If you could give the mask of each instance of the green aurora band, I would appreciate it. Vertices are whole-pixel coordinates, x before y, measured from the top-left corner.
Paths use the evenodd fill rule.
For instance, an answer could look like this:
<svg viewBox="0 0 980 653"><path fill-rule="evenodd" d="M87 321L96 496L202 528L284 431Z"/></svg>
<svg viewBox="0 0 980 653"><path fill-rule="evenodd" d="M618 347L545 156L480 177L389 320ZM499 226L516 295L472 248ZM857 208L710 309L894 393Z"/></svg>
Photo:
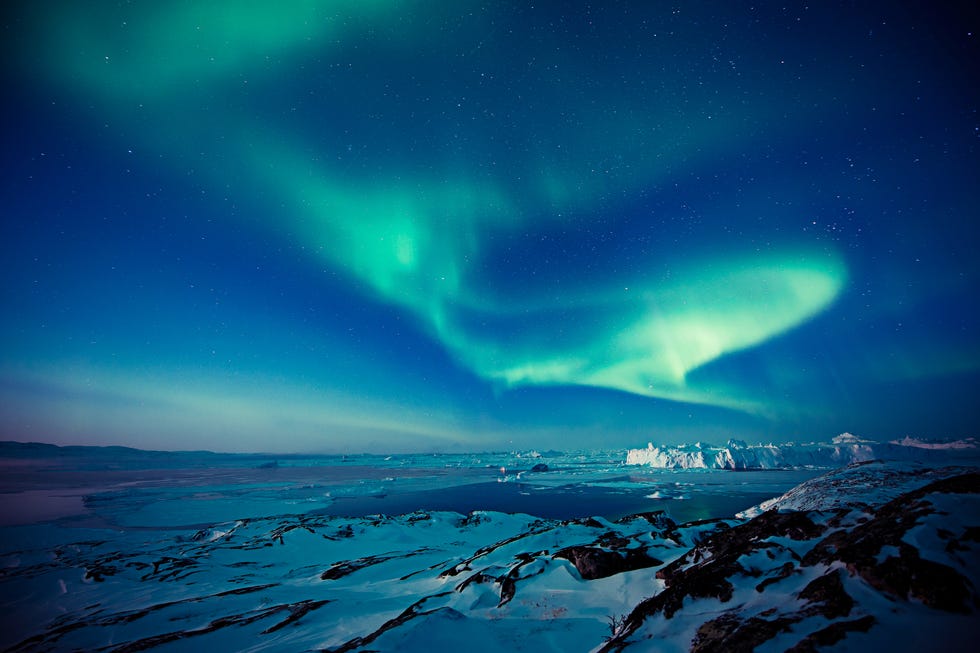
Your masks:
<svg viewBox="0 0 980 653"><path fill-rule="evenodd" d="M691 372L726 355L761 344L802 324L834 303L848 279L842 256L826 247L788 246L759 253L737 250L676 263L668 280L634 269L611 281L549 293L530 285L520 296L490 291L479 270L495 239L533 229L562 227L564 220L588 220L612 187L628 195L655 184L695 152L732 147L736 137L724 117L682 134L689 118L652 100L646 118L593 111L590 129L547 133L567 145L560 154L543 145L506 164L511 174L476 169L449 155L440 165L404 169L395 157L379 157L368 172L314 155L303 131L278 133L243 108L225 107L218 125L203 109L219 91L247 84L254 90L284 67L315 56L330 60L370 28L397 34L396 47L413 48L428 36L417 26L400 26L413 2L189 2L155 3L139 11L66 3L57 9L38 9L38 41L48 51L42 65L55 84L98 104L96 110L139 136L145 150L178 167L183 153L207 149L213 162L202 174L213 188L254 188L280 213L251 227L288 236L385 302L407 310L464 366L500 387L570 384L607 388L635 394L765 413L774 407L733 388L701 387L691 382ZM595 160L623 154L632 162L611 179L590 174ZM664 135L655 151L637 151L630 134L656 123ZM580 312L602 316L581 324L574 317ZM420 157L439 159L427 149ZM650 260L651 271L665 262Z"/></svg>

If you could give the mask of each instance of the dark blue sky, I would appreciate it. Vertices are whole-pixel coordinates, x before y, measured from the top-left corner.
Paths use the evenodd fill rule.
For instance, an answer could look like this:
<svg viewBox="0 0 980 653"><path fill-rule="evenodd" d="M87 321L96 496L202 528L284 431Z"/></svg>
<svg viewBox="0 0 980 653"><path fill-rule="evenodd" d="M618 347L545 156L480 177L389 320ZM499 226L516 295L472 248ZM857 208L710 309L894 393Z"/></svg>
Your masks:
<svg viewBox="0 0 980 653"><path fill-rule="evenodd" d="M2 10L4 113L0 393L0 437L19 440L221 450L380 451L641 446L647 441L826 439L846 429L872 438L976 436L980 352L977 260L979 148L977 12L946 3L504 3L339 0L335 2L20 3Z"/></svg>

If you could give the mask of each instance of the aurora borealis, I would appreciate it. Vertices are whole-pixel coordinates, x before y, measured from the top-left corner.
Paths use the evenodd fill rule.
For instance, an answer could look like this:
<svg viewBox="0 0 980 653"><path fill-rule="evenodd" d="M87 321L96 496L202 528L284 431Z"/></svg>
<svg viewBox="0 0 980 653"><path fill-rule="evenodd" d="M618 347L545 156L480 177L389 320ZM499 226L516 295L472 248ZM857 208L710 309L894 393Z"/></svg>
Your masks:
<svg viewBox="0 0 980 653"><path fill-rule="evenodd" d="M980 176L976 12L908 3L548 3L386 0L174 2L18 3L4 9L4 112L0 439L218 450L381 451L640 445L651 439L821 439L848 429L873 437L975 435L980 359L977 241Z"/></svg>

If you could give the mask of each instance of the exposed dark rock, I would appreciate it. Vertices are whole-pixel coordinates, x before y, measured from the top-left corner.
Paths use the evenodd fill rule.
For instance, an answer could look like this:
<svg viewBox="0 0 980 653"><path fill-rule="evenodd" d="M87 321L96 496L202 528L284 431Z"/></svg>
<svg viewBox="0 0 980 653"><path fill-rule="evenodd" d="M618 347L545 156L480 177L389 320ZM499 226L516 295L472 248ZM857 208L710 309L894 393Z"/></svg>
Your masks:
<svg viewBox="0 0 980 653"><path fill-rule="evenodd" d="M736 613L732 612L706 622L699 627L691 646L691 652L705 653L715 649L741 627L743 623L740 617Z"/></svg>
<svg viewBox="0 0 980 653"><path fill-rule="evenodd" d="M336 580L344 577L361 569L384 562L397 556L368 556L366 557L347 561L343 561L332 564L328 569L321 573L320 580Z"/></svg>
<svg viewBox="0 0 980 653"><path fill-rule="evenodd" d="M475 583L479 584L496 582L497 578L482 571L475 573L468 577L460 583L456 585L455 589L457 592L461 592L467 588L470 584Z"/></svg>
<svg viewBox="0 0 980 653"><path fill-rule="evenodd" d="M811 604L803 611L808 615L819 614L829 619L833 619L849 615L854 605L854 600L844 589L839 571L833 570L813 580L798 594L798 598Z"/></svg>
<svg viewBox="0 0 980 653"><path fill-rule="evenodd" d="M561 523L566 524L577 524L591 528L600 529L608 528L606 525L592 517L583 518L568 520Z"/></svg>
<svg viewBox="0 0 980 653"><path fill-rule="evenodd" d="M595 543L602 547L618 550L629 548L630 539L622 536L613 531L607 531L598 537Z"/></svg>
<svg viewBox="0 0 980 653"><path fill-rule="evenodd" d="M515 595L517 582L526 578L540 574L544 571L544 567L541 567L536 571L526 576L520 576L520 569L536 561L538 558L547 553L544 551L530 553L520 553L516 556L520 563L513 566L506 575L501 576L495 580L500 584L500 599L497 607L499 608L512 600Z"/></svg>
<svg viewBox="0 0 980 653"><path fill-rule="evenodd" d="M972 544L978 541L978 536L980 536L980 527L966 527L958 537L953 533L945 529L938 529L937 532L940 538L947 541L945 548L946 553L954 554L961 552L971 551L973 548Z"/></svg>
<svg viewBox="0 0 980 653"><path fill-rule="evenodd" d="M386 622L376 630L369 634L362 637L355 637L339 647L331 650L335 653L344 653L361 648L372 642L386 632L403 624L415 618L431 614L440 610L445 610L449 608L437 608L427 611L419 610L425 602L431 599L446 596L450 592L443 592L430 596L424 597L411 605L396 617Z"/></svg>
<svg viewBox="0 0 980 653"><path fill-rule="evenodd" d="M980 526L972 526L966 528L964 534L960 539L963 541L976 542L980 542Z"/></svg>
<svg viewBox="0 0 980 653"><path fill-rule="evenodd" d="M548 465L544 463L536 463L530 470L530 472L545 472L549 471Z"/></svg>
<svg viewBox="0 0 980 653"><path fill-rule="evenodd" d="M789 626L797 620L783 617L770 620L754 617L744 621L734 614L729 613L705 623L699 628L691 645L691 653L750 653L761 644L771 639L781 632L789 631Z"/></svg>
<svg viewBox="0 0 980 653"><path fill-rule="evenodd" d="M952 567L921 558L917 550L909 545L900 547L900 557L890 556L874 568L865 569L862 575L870 584L890 593L903 597L916 598L929 607L950 612L971 613L971 594L968 581Z"/></svg>
<svg viewBox="0 0 980 653"><path fill-rule="evenodd" d="M283 606L289 614L285 619L263 630L261 634L268 634L279 630L289 625L296 623L304 616L310 612L317 609L330 602L329 600L307 600Z"/></svg>
<svg viewBox="0 0 980 653"><path fill-rule="evenodd" d="M64 636L76 630L84 628L87 624L83 621L79 620L75 621L68 621L62 620L56 620L48 627L46 631L28 638L11 647L4 649L3 653L17 653L21 651L32 650L54 650L56 642Z"/></svg>
<svg viewBox="0 0 980 653"><path fill-rule="evenodd" d="M696 520L684 523L682 526L687 527L713 526L715 530L727 530L733 527L728 523L730 520L718 518L706 519Z"/></svg>
<svg viewBox="0 0 980 653"><path fill-rule="evenodd" d="M757 585L755 590L761 593L770 585L778 582L792 575L796 570L796 566L791 562L786 562L776 572L771 574Z"/></svg>
<svg viewBox="0 0 980 653"><path fill-rule="evenodd" d="M871 514L848 528L845 517L856 518L850 508L838 510L826 521L836 530L825 536L828 528L813 521L809 512L767 512L743 524L710 533L685 555L659 570L656 575L665 581L665 590L637 605L601 651L622 650L648 617L661 613L668 619L684 606L685 599L715 598L726 603L733 595L733 580L761 574L759 570L743 568L740 557L760 551L777 552L807 566L825 565L833 570L812 580L798 594L802 607L783 606L770 608L752 617L744 618L734 611L702 624L691 650L701 651L747 651L804 619L817 615L832 621L851 615L857 603L845 590L844 573L858 576L877 590L902 599L914 599L931 608L963 613L972 612L971 584L952 567L922 558L915 547L903 540L907 532L936 510L927 497L934 493L980 493L980 473L969 473L937 481L902 495L878 508L863 508ZM847 621L837 621L801 640L793 651L809 651L841 641L848 632L867 631L876 623L873 615ZM965 543L980 539L980 529L965 529L958 537L950 531L938 531L938 536L947 541L948 552L971 548ZM770 585L800 572L791 560L771 572L755 589L763 591ZM802 558L779 543L777 538L817 542Z"/></svg>
<svg viewBox="0 0 980 653"><path fill-rule="evenodd" d="M296 529L302 529L310 533L315 533L314 529L301 521L298 523L292 523L279 526L270 533L270 538L279 542L280 545L284 544L284 535Z"/></svg>
<svg viewBox="0 0 980 653"><path fill-rule="evenodd" d="M105 577L115 575L118 571L117 566L106 564L102 564L87 568L83 577L86 580L90 580L94 582L103 582Z"/></svg>
<svg viewBox="0 0 980 653"><path fill-rule="evenodd" d="M825 531L825 527L814 522L806 512L783 512L769 511L758 516L745 524L733 528L731 532L739 531L740 537L747 537L754 540L767 537L787 537L796 541L802 541L818 537Z"/></svg>
<svg viewBox="0 0 980 653"><path fill-rule="evenodd" d="M471 512L459 522L459 527L466 527L475 526L483 523L488 520L485 515L478 511Z"/></svg>
<svg viewBox="0 0 980 653"><path fill-rule="evenodd" d="M646 618L662 612L668 619L681 609L685 598L716 598L723 602L730 600L733 593L733 586L729 579L750 574L738 561L740 557L764 548L781 546L765 540L772 537L783 537L795 540L803 540L817 538L825 529L812 521L807 514L799 512L787 513L768 511L741 525L710 533L691 551L658 571L657 576L665 581L666 588L659 594L640 602L627 617L626 622L620 633L603 647L603 651L620 650L628 637L640 627ZM774 628L782 628L784 624L759 619Z"/></svg>
<svg viewBox="0 0 980 653"><path fill-rule="evenodd" d="M168 643L208 634L227 627L246 625L264 619L281 612L289 612L289 617L265 630L263 634L270 633L298 620L311 611L328 604L329 600L306 600L290 604L283 604L262 608L246 613L231 615L214 619L205 626L194 629L176 631L148 637L123 644L111 649L112 653L135 653L151 649Z"/></svg>
<svg viewBox="0 0 980 653"><path fill-rule="evenodd" d="M851 512L851 508L841 508L834 511L834 515L826 522L827 527L835 529L842 526L844 517ZM865 521L862 517L860 521Z"/></svg>
<svg viewBox="0 0 980 653"><path fill-rule="evenodd" d="M501 547L531 536L537 535L546 531L553 529L555 525L545 522L534 521L530 526L528 530L524 532L497 542L491 545L479 548L472 556L448 569L445 570L439 574L439 578L443 578L451 576L455 576L464 571L471 570L471 564L478 559L483 557Z"/></svg>
<svg viewBox="0 0 980 653"><path fill-rule="evenodd" d="M203 596L154 604L145 608L130 611L100 619L98 624L105 626L136 621L152 613L178 605L202 602L214 598L238 595L243 595L263 591L278 586L273 583L242 587Z"/></svg>
<svg viewBox="0 0 980 653"><path fill-rule="evenodd" d="M687 554L658 571L657 576L666 581L667 589L655 599L668 594L674 595L665 598L661 607L668 618L681 606L684 597L705 598L711 597L726 601L731 597L732 587L728 579L735 575L752 575L737 561L740 557L763 548L779 546L764 539L770 537L788 537L794 540L803 540L815 537L821 533L822 527L815 525L805 513L789 513L767 512L746 523L727 530L717 531L708 535L704 540Z"/></svg>
<svg viewBox="0 0 980 653"><path fill-rule="evenodd" d="M152 571L141 577L141 580L147 580L152 578L159 581L182 579L193 573L196 573L200 571L198 563L195 559L189 558L178 558L166 556L158 560L154 561Z"/></svg>
<svg viewBox="0 0 980 653"><path fill-rule="evenodd" d="M941 480L900 496L881 507L871 519L851 529L834 532L816 545L803 557L803 565L830 564L836 561L844 562L851 573L859 576L875 588L902 599L913 597L922 601L927 606L948 611L964 613L971 611L969 583L958 572L949 566L921 558L917 550L902 540L905 534L919 523L920 519L934 512L933 505L924 497L933 493L980 493L980 474L972 473ZM880 553L885 546L897 549L898 555L889 555L879 563Z"/></svg>
<svg viewBox="0 0 980 653"><path fill-rule="evenodd" d="M341 561L333 564L320 575L321 580L335 580L344 577L361 569L395 559L407 558L426 553L429 549L424 548L400 554L368 556L358 559L346 561Z"/></svg>
<svg viewBox="0 0 980 653"><path fill-rule="evenodd" d="M510 602L516 594L516 585L519 575L519 566L511 569L508 573L497 578L496 581L500 586L500 598L498 604L498 608Z"/></svg>
<svg viewBox="0 0 980 653"><path fill-rule="evenodd" d="M661 510L659 511L643 512L630 515L617 520L617 523L628 523L637 519L643 519L647 521L659 531L671 531L677 529L677 524L667 515L666 511Z"/></svg>
<svg viewBox="0 0 980 653"><path fill-rule="evenodd" d="M875 625L876 620L873 616L870 615L849 621L836 622L807 636L792 648L788 649L786 653L815 653L818 647L832 646L845 638L848 632L866 632Z"/></svg>
<svg viewBox="0 0 980 653"><path fill-rule="evenodd" d="M592 580L608 577L619 573L663 565L662 561L647 555L646 549L627 549L620 552L589 546L573 546L557 551L553 557L567 559L573 564L584 580Z"/></svg>

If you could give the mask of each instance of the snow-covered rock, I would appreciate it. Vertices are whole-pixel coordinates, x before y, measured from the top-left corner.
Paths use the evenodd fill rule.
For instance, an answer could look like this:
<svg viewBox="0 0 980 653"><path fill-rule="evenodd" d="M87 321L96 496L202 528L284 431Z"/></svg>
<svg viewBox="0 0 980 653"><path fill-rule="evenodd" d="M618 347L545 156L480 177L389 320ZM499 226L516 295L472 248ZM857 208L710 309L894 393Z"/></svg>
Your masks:
<svg viewBox="0 0 980 653"><path fill-rule="evenodd" d="M878 463L840 470L789 494L823 510L768 510L737 526L708 533L693 549L656 571L665 587L616 620L615 633L599 650L688 650L694 652L746 650L810 651L838 644L837 650L935 651L939 632L944 652L974 650L978 633L976 588L980 577L980 525L980 474L974 469L887 468ZM825 493L833 487L833 497L828 501Z"/></svg>
<svg viewBox="0 0 980 653"><path fill-rule="evenodd" d="M955 475L975 471L976 467L962 466L935 467L916 462L894 462L871 461L842 467L806 481L779 496L737 513L737 518L750 519L770 510L788 511L835 510L883 504L906 492L933 481Z"/></svg>

